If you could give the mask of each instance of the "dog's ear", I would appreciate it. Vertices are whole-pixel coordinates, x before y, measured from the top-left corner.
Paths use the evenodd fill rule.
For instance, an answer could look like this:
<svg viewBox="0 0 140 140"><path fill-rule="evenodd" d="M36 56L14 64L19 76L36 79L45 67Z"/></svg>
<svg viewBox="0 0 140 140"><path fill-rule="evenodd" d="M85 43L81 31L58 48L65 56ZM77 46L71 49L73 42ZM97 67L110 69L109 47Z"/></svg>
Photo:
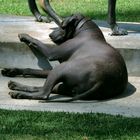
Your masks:
<svg viewBox="0 0 140 140"><path fill-rule="evenodd" d="M69 17L63 20L62 24L61 25L62 29L64 29L71 25L74 25L75 21L76 23L77 18L74 16L70 16L72 17Z"/></svg>

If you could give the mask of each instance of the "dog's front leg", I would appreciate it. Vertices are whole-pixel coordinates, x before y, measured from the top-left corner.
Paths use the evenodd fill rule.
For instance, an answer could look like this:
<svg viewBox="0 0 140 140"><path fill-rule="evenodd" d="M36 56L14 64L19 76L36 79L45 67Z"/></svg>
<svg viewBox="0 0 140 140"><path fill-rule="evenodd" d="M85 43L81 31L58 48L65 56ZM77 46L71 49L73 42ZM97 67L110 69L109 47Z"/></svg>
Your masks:
<svg viewBox="0 0 140 140"><path fill-rule="evenodd" d="M47 23L51 22L50 18L46 16L42 16L37 7L35 0L28 0L28 2L29 8L32 13L35 17L38 22L47 22Z"/></svg>
<svg viewBox="0 0 140 140"><path fill-rule="evenodd" d="M27 34L19 34L18 36L21 42L23 42L32 49L36 49L37 50L41 53L46 57L49 59L50 54L51 56L52 47L49 47L45 45L45 44L38 40L32 37Z"/></svg>
<svg viewBox="0 0 140 140"><path fill-rule="evenodd" d="M19 68L4 68L1 72L2 75L4 76L13 77L18 76L29 77L33 77L46 78L48 75L50 71L51 70L43 70L35 69L27 68L23 69Z"/></svg>
<svg viewBox="0 0 140 140"><path fill-rule="evenodd" d="M67 60L76 49L80 47L78 46L74 47L76 46L74 45L76 41L74 41L70 43L69 42L66 46L66 44L62 44L57 47L53 47L47 46L40 41L26 34L19 34L19 37L20 41L21 41L28 45L28 46L32 49L30 50L35 49L43 54L48 60L53 61L57 60L61 63ZM60 37L61 39L61 34ZM59 34L58 35L59 37Z"/></svg>

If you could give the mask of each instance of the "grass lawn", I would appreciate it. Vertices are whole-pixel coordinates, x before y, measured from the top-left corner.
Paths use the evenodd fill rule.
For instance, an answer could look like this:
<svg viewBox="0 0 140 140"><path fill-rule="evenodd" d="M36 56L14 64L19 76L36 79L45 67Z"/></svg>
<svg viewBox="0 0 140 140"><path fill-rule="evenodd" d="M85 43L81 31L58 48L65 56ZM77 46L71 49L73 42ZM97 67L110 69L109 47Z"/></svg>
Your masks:
<svg viewBox="0 0 140 140"><path fill-rule="evenodd" d="M101 19L105 20L107 17L107 8L108 0L52 0L51 5L52 3L53 8L57 11L58 14L64 17L73 13L75 13L79 12L94 19ZM117 0L117 11L116 9L117 15L117 20L120 21L131 21L140 22L140 7L139 9L140 4L140 0ZM3 14L26 15L32 15L28 7L27 0L0 0L0 13Z"/></svg>
<svg viewBox="0 0 140 140"><path fill-rule="evenodd" d="M58 140L111 140L140 140L140 118L129 118L120 116L116 116L101 114L96 114L92 113L86 114L77 114L58 112L60 113L42 112L20 111L12 111L0 110L0 139L3 140Z"/></svg>

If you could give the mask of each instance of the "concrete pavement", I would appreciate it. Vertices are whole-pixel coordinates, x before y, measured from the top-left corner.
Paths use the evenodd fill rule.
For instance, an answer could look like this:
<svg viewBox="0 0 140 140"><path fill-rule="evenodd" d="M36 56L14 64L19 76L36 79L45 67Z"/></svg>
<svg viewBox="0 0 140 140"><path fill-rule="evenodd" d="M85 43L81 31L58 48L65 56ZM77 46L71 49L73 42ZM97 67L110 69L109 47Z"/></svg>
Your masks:
<svg viewBox="0 0 140 140"><path fill-rule="evenodd" d="M100 102L96 101L78 101L71 103L39 103L38 101L28 100L21 100L11 99L8 94L9 90L7 84L9 80L14 80L23 83L31 85L43 85L45 79L29 78L12 78L4 77L0 75L0 96L1 94L0 103L0 108L8 109L25 110L51 111L57 111L80 112L80 113L87 112L97 112L101 113L114 114L114 115L119 114L126 116L131 116L131 117L135 116L140 117L140 73L140 23L120 23L120 26L128 30L130 35L126 36L110 36L108 35L110 31L106 22L100 21L95 21L100 27L104 34L107 41L115 47L120 50L121 53L125 59L129 73L129 84L127 89L122 96L115 99ZM50 66L46 59L41 56L37 54L33 54L25 44L19 42L18 37L17 38L18 33L27 33L36 38L42 41L48 45L54 45L49 38L48 35L56 26L53 22L49 24L45 23L39 23L35 22L33 17L5 16L1 15L0 18L0 68L9 67L17 67L24 68L28 67L35 68L50 68ZM53 66L57 65L57 62L51 63ZM36 55L38 58L37 60Z"/></svg>

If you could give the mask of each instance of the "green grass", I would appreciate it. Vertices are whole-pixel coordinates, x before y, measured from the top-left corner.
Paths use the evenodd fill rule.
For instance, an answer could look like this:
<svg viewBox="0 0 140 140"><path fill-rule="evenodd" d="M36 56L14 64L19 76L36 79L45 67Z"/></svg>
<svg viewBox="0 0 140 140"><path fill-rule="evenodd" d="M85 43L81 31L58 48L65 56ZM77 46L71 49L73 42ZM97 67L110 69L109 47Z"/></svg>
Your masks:
<svg viewBox="0 0 140 140"><path fill-rule="evenodd" d="M66 113L58 112L60 113L42 112L20 111L12 111L0 110L0 139L3 140L58 140L111 140L139 140L140 138L140 118L130 118L119 116L114 116L102 114L95 114L91 113L87 114L78 114Z"/></svg>
<svg viewBox="0 0 140 140"><path fill-rule="evenodd" d="M57 12L60 15L64 17L71 14L76 13L81 13L94 19L101 19L105 20L107 17L107 6L108 0L54 0L51 3L53 7ZM117 16L117 20L120 21L131 21L140 22L140 10L139 5L140 7L140 1L138 0L117 0L117 11L116 9ZM28 7L27 0L0 0L0 13L3 14L26 15L32 15Z"/></svg>

